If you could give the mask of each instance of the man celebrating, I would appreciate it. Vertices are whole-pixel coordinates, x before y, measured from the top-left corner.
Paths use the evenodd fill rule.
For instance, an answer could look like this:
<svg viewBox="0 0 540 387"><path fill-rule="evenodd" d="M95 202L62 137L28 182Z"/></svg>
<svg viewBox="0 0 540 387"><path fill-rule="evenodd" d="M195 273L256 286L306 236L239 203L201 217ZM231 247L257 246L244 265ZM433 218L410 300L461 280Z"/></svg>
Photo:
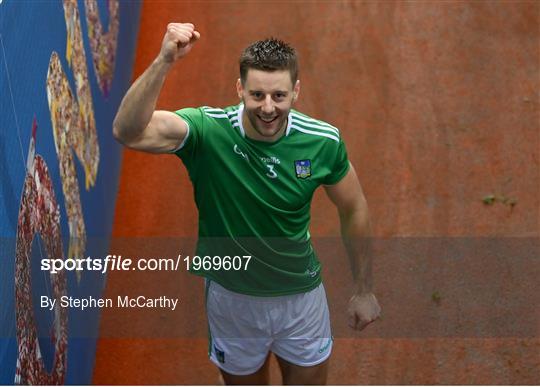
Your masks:
<svg viewBox="0 0 540 387"><path fill-rule="evenodd" d="M156 102L167 74L175 62L187 55L201 35L191 23L170 23L167 28L159 55L126 93L114 122L114 137L130 148L155 153L175 153L185 164L194 187L196 204L199 212L199 236L197 256L212 258L205 267L192 267L191 271L206 278L206 303L210 336L209 357L219 367L226 384L267 384L269 352L276 354L285 384L324 384L333 341L325 292L321 280L320 265L311 243L309 229L311 199L316 187L323 185L330 199L338 209L343 240L348 252L356 288L349 304L349 323L352 328L360 330L379 317L380 307L371 289L370 264L363 241L370 231L366 201L354 169L350 164L338 129L322 121L314 119L292 109L300 93L296 52L287 44L275 39L260 40L246 48L240 57L240 75L236 87L241 104L224 108L187 108L172 112L155 110ZM233 264L243 258L242 265Z"/></svg>

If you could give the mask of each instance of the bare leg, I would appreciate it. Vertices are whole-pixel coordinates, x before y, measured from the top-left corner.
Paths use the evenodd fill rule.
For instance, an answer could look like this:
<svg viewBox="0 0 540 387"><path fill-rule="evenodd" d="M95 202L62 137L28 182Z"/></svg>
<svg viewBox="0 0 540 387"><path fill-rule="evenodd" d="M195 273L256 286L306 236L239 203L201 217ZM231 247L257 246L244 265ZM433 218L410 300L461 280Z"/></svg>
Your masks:
<svg viewBox="0 0 540 387"><path fill-rule="evenodd" d="M329 359L326 360L318 365L306 367L295 365L277 356L276 357L282 373L284 385L325 385L327 382L328 365Z"/></svg>
<svg viewBox="0 0 540 387"><path fill-rule="evenodd" d="M263 366L259 370L252 374L246 375L233 375L228 373L221 369L220 370L222 376L224 381L225 385L268 385L270 381L269 374L269 362L270 356L268 355Z"/></svg>

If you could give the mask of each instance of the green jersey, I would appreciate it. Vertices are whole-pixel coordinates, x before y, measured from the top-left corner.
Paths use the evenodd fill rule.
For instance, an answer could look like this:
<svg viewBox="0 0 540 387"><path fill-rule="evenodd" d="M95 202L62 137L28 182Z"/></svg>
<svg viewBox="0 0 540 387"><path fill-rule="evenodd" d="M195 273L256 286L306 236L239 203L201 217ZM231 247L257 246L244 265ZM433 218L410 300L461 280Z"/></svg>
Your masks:
<svg viewBox="0 0 540 387"><path fill-rule="evenodd" d="M207 107L182 109L175 112L188 124L188 133L176 153L186 166L194 188L194 195L199 214L199 239L197 245L197 257L207 257L205 268L191 265L190 271L215 281L227 289L240 293L259 296L275 296L306 292L318 286L321 281L320 263L311 244L309 231L311 199L317 186L335 184L348 173L349 165L346 150L338 129L322 121L311 118L295 110L290 110L285 134L274 142L257 141L247 137L242 124L243 104L220 109ZM234 260L235 265L225 264L226 259ZM239 267L239 258L245 263Z"/></svg>

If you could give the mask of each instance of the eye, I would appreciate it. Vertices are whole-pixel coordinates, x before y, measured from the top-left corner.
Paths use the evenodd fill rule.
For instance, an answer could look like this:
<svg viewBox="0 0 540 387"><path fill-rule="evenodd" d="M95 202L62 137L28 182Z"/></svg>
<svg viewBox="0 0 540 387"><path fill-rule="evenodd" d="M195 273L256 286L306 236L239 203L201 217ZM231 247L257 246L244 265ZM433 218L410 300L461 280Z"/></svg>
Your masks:
<svg viewBox="0 0 540 387"><path fill-rule="evenodd" d="M283 100L287 95L286 93L282 92L278 92L274 94L274 98L277 100Z"/></svg>
<svg viewBox="0 0 540 387"><path fill-rule="evenodd" d="M262 92L258 92L256 91L251 93L252 97L254 97L256 99L261 99L263 96Z"/></svg>

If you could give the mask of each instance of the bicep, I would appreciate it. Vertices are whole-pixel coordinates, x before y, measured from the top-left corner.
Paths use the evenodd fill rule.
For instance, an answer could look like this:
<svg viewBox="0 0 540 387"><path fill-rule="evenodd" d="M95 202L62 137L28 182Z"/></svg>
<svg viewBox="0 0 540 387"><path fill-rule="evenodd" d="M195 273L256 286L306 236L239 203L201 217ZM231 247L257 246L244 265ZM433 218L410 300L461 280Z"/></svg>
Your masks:
<svg viewBox="0 0 540 387"><path fill-rule="evenodd" d="M354 168L351 164L350 168L346 175L337 183L333 185L325 185L324 187L327 194L330 199L336 206L341 214L342 213L360 210L367 210L367 203L361 186Z"/></svg>
<svg viewBox="0 0 540 387"><path fill-rule="evenodd" d="M177 148L184 140L188 132L188 128L186 122L175 113L167 111L158 110L153 112L150 122L138 139L128 146L135 149L153 153L168 153Z"/></svg>

